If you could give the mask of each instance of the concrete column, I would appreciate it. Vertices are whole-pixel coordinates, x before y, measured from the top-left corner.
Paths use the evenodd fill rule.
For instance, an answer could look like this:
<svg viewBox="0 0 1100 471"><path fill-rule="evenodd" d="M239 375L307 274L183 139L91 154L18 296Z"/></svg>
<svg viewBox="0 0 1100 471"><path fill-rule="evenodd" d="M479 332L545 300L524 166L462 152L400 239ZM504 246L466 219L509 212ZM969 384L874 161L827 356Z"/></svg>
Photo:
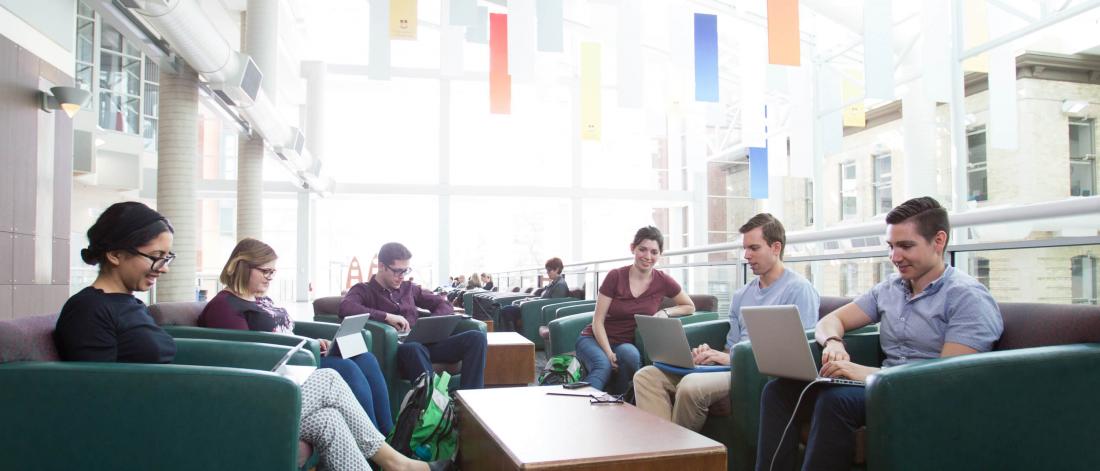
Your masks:
<svg viewBox="0 0 1100 471"><path fill-rule="evenodd" d="M250 237L262 240L263 220L263 161L265 152L263 139L258 136L241 135L239 140L238 149L237 174L237 192L236 233L238 241L246 237Z"/></svg>
<svg viewBox="0 0 1100 471"><path fill-rule="evenodd" d="M160 118L158 140L157 210L170 220L175 229L173 249L178 259L170 266L170 271L159 279L154 296L154 302L192 301L196 299L198 221L197 214L198 204L196 192L199 159L198 112L198 75L188 65L181 65L178 75L162 71L160 86Z"/></svg>
<svg viewBox="0 0 1100 471"><path fill-rule="evenodd" d="M324 145L326 140L324 120L325 116L326 66L323 62L311 61L302 63L302 75L306 80L306 102L300 114L304 119L302 124L306 137L306 146L314 160L323 161L325 154ZM298 195L297 266L295 294L298 302L309 302L309 285L313 277L313 260L314 256L312 240L313 202L308 191L303 190Z"/></svg>

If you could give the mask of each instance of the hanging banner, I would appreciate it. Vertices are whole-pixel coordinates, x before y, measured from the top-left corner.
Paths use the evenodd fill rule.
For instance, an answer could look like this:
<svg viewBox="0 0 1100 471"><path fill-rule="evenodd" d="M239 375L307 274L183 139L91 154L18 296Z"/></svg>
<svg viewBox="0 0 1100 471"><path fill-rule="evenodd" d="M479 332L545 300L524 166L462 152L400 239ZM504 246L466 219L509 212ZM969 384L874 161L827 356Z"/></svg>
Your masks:
<svg viewBox="0 0 1100 471"><path fill-rule="evenodd" d="M889 101L894 100L894 59L892 45L893 23L891 1L868 1L863 3L864 13L864 81L865 97Z"/></svg>
<svg viewBox="0 0 1100 471"><path fill-rule="evenodd" d="M448 24L452 26L471 26L475 25L478 11L477 0L448 0L442 3L449 8L448 17Z"/></svg>
<svg viewBox="0 0 1100 471"><path fill-rule="evenodd" d="M644 73L642 53L641 12L640 0L620 0L617 21L617 93L619 106L626 108L642 108L644 99Z"/></svg>
<svg viewBox="0 0 1100 471"><path fill-rule="evenodd" d="M390 12L390 0L369 0L370 9L368 39L369 44L367 74L368 78L382 80L388 80L390 76L390 36L389 32Z"/></svg>
<svg viewBox="0 0 1100 471"><path fill-rule="evenodd" d="M741 103L740 112L742 145L749 147L765 147L764 97L766 93L767 60L765 56L765 50L761 46L766 39L765 33L761 28L751 27L741 27L736 30L739 64ZM751 18L743 12L745 24L751 24Z"/></svg>
<svg viewBox="0 0 1100 471"><path fill-rule="evenodd" d="M768 199L768 153L767 148L748 147L749 154L750 176L750 197L753 199Z"/></svg>
<svg viewBox="0 0 1100 471"><path fill-rule="evenodd" d="M488 21L489 15L487 7L477 7L477 11L475 17L473 25L466 28L466 40L471 43L488 44L489 28Z"/></svg>
<svg viewBox="0 0 1100 471"><path fill-rule="evenodd" d="M845 105L842 114L843 126L848 127L859 127L861 128L866 126L865 111L865 107L862 97L862 89L852 75L858 74L858 70L848 70L848 73L844 74L842 78L842 103L846 104L855 100L859 100L854 103Z"/></svg>
<svg viewBox="0 0 1100 471"><path fill-rule="evenodd" d="M507 14L489 14L490 71L489 75L490 97L490 112L494 114L510 114L511 90L511 78L508 71Z"/></svg>
<svg viewBox="0 0 1100 471"><path fill-rule="evenodd" d="M948 0L921 0L922 11L921 15L922 27L921 35L922 45L922 63L921 67L925 97L936 102L945 103L950 102L951 92L951 80L949 58L951 54L949 23L946 19L952 17L949 13Z"/></svg>
<svg viewBox="0 0 1100 471"><path fill-rule="evenodd" d="M390 38L400 40L411 40L415 41L417 37L417 0L390 0L390 17L389 22Z"/></svg>
<svg viewBox="0 0 1100 471"><path fill-rule="evenodd" d="M563 27L564 17L562 0L538 0L536 4L537 30L537 50L541 52L563 52Z"/></svg>
<svg viewBox="0 0 1100 471"><path fill-rule="evenodd" d="M667 107L671 113L679 113L684 109L683 105L689 102L693 93L694 81L693 51L692 40L693 33L692 16L687 12L688 7L683 0L669 0L666 10L667 26L668 30L669 66L665 71L666 77L665 88Z"/></svg>
<svg viewBox="0 0 1100 471"><path fill-rule="evenodd" d="M830 66L820 67L820 74L818 86L822 108L821 123L823 150L826 155L834 154L842 150L843 142L842 99L842 88L840 74Z"/></svg>
<svg viewBox="0 0 1100 471"><path fill-rule="evenodd" d="M1018 121L1016 47L1012 41L992 49L989 53L989 121L987 137L989 148L1013 151L1018 149ZM988 10L990 31L995 38L1010 33L1012 22L1010 15L997 8Z"/></svg>
<svg viewBox="0 0 1100 471"><path fill-rule="evenodd" d="M694 18L695 74L695 100L703 102L719 102L719 89L717 15L695 13Z"/></svg>
<svg viewBox="0 0 1100 471"><path fill-rule="evenodd" d="M777 65L789 65L796 66L800 65L800 42L799 23L798 0L768 0L767 5L768 41L769 63Z"/></svg>
<svg viewBox="0 0 1100 471"><path fill-rule="evenodd" d="M581 140L591 140L600 141L602 132L601 115L602 108L601 85L601 47L599 43L581 42L580 90L581 108Z"/></svg>
<svg viewBox="0 0 1100 471"><path fill-rule="evenodd" d="M964 50L979 46L989 40L989 30L986 0L964 0L964 34ZM976 72L989 73L989 56L988 52L963 60L963 71L968 72Z"/></svg>
<svg viewBox="0 0 1100 471"><path fill-rule="evenodd" d="M446 24L447 20L451 15L451 9L455 7L455 3L444 2L441 11L440 42L440 72L442 76L455 77L462 75L463 71L464 55L465 44L463 40L465 27Z"/></svg>
<svg viewBox="0 0 1100 471"><path fill-rule="evenodd" d="M508 28L508 72L514 82L519 83L526 83L534 80L536 55L537 26L535 0L508 0Z"/></svg>

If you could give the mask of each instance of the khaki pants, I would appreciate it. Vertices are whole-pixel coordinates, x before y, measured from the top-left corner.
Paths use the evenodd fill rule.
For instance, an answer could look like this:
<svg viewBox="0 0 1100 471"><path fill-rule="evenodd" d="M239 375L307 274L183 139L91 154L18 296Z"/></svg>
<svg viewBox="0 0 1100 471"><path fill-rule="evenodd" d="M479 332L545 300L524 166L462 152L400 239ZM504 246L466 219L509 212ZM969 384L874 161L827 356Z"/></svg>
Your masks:
<svg viewBox="0 0 1100 471"><path fill-rule="evenodd" d="M724 396L728 396L730 383L730 372L695 373L683 376L666 373L651 365L641 369L633 376L637 407L645 411L694 431L699 431L704 425L710 405L716 400Z"/></svg>

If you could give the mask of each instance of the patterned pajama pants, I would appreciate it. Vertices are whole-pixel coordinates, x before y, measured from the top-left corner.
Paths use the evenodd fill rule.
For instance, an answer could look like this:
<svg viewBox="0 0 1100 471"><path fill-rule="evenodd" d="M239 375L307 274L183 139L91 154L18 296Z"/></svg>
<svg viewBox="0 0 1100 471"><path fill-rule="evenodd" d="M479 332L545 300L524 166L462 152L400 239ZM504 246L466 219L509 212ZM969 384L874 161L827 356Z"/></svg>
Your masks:
<svg viewBox="0 0 1100 471"><path fill-rule="evenodd" d="M385 442L385 438L374 426L343 379L333 369L317 369L301 386L302 407L300 423L302 439L312 444L320 454L320 468L327 470L371 470L366 458L373 457Z"/></svg>

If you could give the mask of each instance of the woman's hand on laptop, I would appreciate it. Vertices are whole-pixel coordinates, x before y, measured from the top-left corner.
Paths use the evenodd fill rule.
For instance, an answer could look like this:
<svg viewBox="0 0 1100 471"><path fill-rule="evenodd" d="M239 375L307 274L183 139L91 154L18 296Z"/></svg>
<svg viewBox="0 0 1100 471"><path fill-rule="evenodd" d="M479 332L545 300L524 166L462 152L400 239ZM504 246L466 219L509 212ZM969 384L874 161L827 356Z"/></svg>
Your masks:
<svg viewBox="0 0 1100 471"><path fill-rule="evenodd" d="M408 320L404 317L399 315L391 314L386 314L385 321L388 324L392 326L400 332L404 332L409 330L409 325Z"/></svg>
<svg viewBox="0 0 1100 471"><path fill-rule="evenodd" d="M320 352L323 356L324 355L326 354L330 346L330 341L325 339L318 339L318 340L320 344Z"/></svg>
<svg viewBox="0 0 1100 471"><path fill-rule="evenodd" d="M876 368L860 365L847 360L835 360L823 365L820 371L820 375L824 377L835 378L841 378L859 381L865 381L868 376L877 372L880 369Z"/></svg>

